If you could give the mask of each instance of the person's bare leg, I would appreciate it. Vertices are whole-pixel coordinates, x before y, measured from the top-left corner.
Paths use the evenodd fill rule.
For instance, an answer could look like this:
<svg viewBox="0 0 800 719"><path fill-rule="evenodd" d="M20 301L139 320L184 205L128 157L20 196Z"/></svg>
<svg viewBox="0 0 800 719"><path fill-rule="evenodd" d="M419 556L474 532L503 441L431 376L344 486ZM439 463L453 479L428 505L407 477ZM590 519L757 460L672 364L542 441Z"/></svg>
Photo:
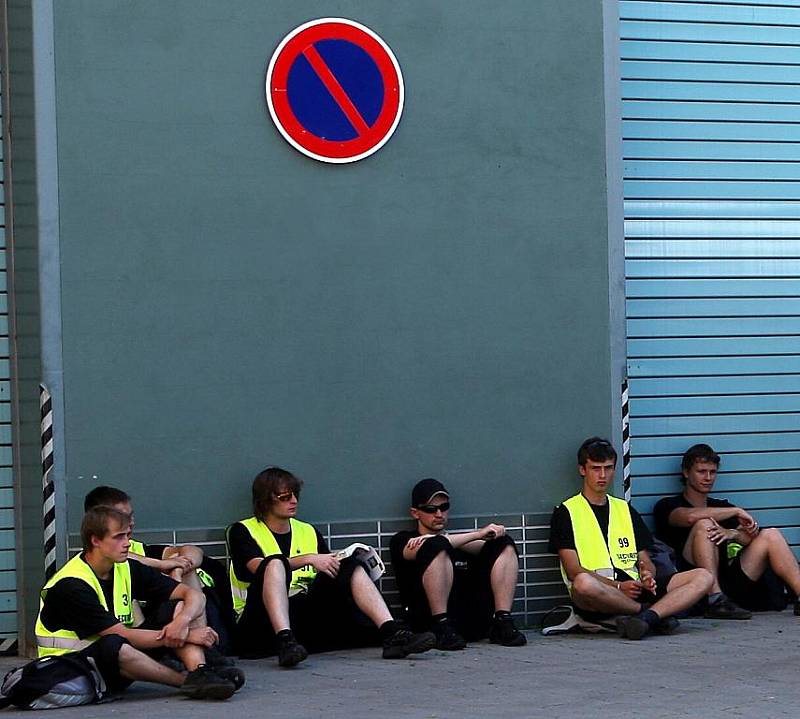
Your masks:
<svg viewBox="0 0 800 719"><path fill-rule="evenodd" d="M120 649L118 661L120 673L125 679L147 681L179 688L184 682L185 674L176 671L165 666L128 644L124 644Z"/></svg>
<svg viewBox="0 0 800 719"><path fill-rule="evenodd" d="M165 548L162 557L164 559L168 559L174 556L182 553L190 558L195 566L200 566L203 560L204 555L201 549L192 545L188 545L182 548L174 546ZM202 591L203 586L195 570L193 569L186 572L180 572L180 577L171 575L176 579L182 583L195 589Z"/></svg>
<svg viewBox="0 0 800 719"><path fill-rule="evenodd" d="M512 606L516 588L519 570L519 563L517 554L512 546L506 546L497 558L490 573L490 583L494 600L494 607L496 611L502 610L510 611Z"/></svg>
<svg viewBox="0 0 800 719"><path fill-rule="evenodd" d="M422 578L423 587L433 616L446 613L451 589L453 584L454 574L453 564L449 556L444 550L437 555L424 571Z"/></svg>
<svg viewBox="0 0 800 719"><path fill-rule="evenodd" d="M386 622L393 619L380 592L362 567L358 565L353 572L351 579L351 592L354 600L359 609L379 628Z"/></svg>
<svg viewBox="0 0 800 719"><path fill-rule="evenodd" d="M273 559L268 564L264 572L262 588L262 600L273 629L276 634L284 629L290 629L289 610L289 604L286 580L286 571L282 562Z"/></svg>
<svg viewBox="0 0 800 719"><path fill-rule="evenodd" d="M671 579L667 587L667 594L650 607L662 620L692 606L708 593L709 589L713 584L713 578L707 570L698 568L693 570L677 573Z"/></svg>
<svg viewBox="0 0 800 719"><path fill-rule="evenodd" d="M202 664L205 664L205 655L204 650L200 645L186 643L183 647L172 649L176 656L181 660L188 671L193 671ZM192 620L189 625L190 630L196 628L203 628L207 626L205 613L203 612ZM177 602L173 614L173 618L183 610L183 602Z"/></svg>
<svg viewBox="0 0 800 719"><path fill-rule="evenodd" d="M744 572L751 580L756 581L762 576L767 567L771 568L790 588L795 594L800 595L800 567L792 551L779 529L769 528L761 531L741 553L741 567Z"/></svg>
<svg viewBox="0 0 800 719"><path fill-rule="evenodd" d="M630 598L615 587L605 583L588 573L582 572L573 579L571 596L576 606L587 610L611 614L623 614L630 615L638 613L641 609L641 604L637 601Z"/></svg>
<svg viewBox="0 0 800 719"><path fill-rule="evenodd" d="M707 594L713 594L721 592L718 578L719 574L719 547L708 538L708 529L713 526L713 521L703 519L696 522L692 527L683 550L683 557L694 566L708 570L712 576L712 585Z"/></svg>

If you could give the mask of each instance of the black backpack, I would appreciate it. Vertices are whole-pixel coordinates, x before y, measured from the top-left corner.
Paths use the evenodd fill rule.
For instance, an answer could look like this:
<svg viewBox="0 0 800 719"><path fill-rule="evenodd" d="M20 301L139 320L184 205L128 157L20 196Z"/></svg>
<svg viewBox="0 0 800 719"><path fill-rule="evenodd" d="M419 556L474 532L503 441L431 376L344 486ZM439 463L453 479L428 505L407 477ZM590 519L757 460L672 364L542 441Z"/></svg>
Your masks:
<svg viewBox="0 0 800 719"><path fill-rule="evenodd" d="M0 709L12 704L23 709L47 709L86 704L98 702L103 696L106 690L105 683L92 658L69 654L39 658L12 670L6 674L0 686Z"/></svg>

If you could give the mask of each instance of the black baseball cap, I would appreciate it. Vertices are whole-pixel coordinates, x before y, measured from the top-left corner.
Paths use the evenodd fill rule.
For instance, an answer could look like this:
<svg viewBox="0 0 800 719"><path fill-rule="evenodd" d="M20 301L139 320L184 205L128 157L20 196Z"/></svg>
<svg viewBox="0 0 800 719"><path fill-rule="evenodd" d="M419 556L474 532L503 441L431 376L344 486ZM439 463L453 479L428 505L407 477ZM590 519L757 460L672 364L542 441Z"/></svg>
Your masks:
<svg viewBox="0 0 800 719"><path fill-rule="evenodd" d="M434 478L426 478L417 483L412 490L412 507L416 508L429 503L435 495L442 494L449 498L449 494L443 484Z"/></svg>

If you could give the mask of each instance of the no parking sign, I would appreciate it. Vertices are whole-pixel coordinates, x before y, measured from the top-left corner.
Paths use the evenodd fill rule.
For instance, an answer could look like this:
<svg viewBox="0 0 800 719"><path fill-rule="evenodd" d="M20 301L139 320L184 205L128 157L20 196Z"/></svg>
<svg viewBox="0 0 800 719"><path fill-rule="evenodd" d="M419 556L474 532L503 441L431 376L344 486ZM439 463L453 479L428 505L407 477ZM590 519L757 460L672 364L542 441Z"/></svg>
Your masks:
<svg viewBox="0 0 800 719"><path fill-rule="evenodd" d="M387 142L398 125L403 110L404 92L402 76L398 62L388 45L369 28L350 20L338 18L324 18L311 21L296 28L281 41L270 61L266 78L266 96L271 117L286 140L299 151L317 160L333 163L354 162L373 154Z"/></svg>

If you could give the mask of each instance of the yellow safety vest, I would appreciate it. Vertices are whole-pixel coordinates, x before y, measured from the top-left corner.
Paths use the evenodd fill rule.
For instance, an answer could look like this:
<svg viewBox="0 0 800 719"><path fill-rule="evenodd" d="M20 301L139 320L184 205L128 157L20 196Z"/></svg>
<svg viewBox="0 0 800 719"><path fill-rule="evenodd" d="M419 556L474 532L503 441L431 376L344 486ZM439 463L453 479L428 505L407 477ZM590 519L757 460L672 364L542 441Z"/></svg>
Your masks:
<svg viewBox="0 0 800 719"><path fill-rule="evenodd" d="M100 638L96 635L81 640L76 633L66 629L50 630L46 628L41 619L42 610L47 592L60 580L66 578L75 578L86 582L94 591L104 609L108 610L106 599L99 581L91 567L83 560L81 555L76 555L63 566L44 586L40 595L40 608L35 627L35 631L39 657L59 655L84 649ZM114 614L121 623L133 627L134 619L132 608L130 567L126 561L114 565L113 580Z"/></svg>
<svg viewBox="0 0 800 719"><path fill-rule="evenodd" d="M145 548L144 543L131 539L129 541L129 551L141 556L146 556Z"/></svg>
<svg viewBox="0 0 800 719"><path fill-rule="evenodd" d="M290 558L294 556L317 553L318 548L316 531L312 525L290 517L291 537ZM281 554L280 548L272 532L266 525L255 517L251 517L240 522L248 531L259 547L264 556ZM240 580L235 574L233 562L231 562L229 572L234 609L238 618L243 611L246 603L247 593L250 583ZM317 572L311 565L305 565L293 571L289 591L289 596L306 591L316 576Z"/></svg>
<svg viewBox="0 0 800 719"><path fill-rule="evenodd" d="M569 512L579 561L583 568L613 579L615 568L624 572L635 580L639 579L638 564L638 555L629 504L613 496L608 496L609 512L608 542L603 535L595 514L584 496L579 493L563 503ZM571 591L571 584L562 565L561 572L565 583Z"/></svg>

